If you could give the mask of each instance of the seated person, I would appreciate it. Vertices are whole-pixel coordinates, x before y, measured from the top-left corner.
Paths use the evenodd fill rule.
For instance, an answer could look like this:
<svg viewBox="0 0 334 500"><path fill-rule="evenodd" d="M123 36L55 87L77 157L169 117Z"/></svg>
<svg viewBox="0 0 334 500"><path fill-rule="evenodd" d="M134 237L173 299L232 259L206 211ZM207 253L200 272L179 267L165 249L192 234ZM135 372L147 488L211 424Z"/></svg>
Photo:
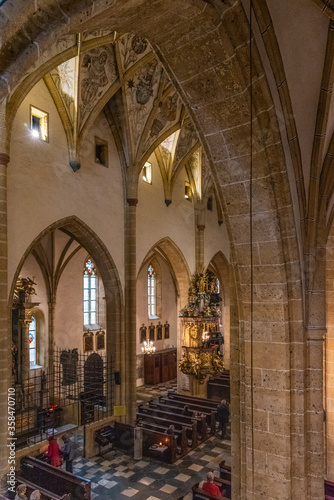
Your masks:
<svg viewBox="0 0 334 500"><path fill-rule="evenodd" d="M19 485L16 490L15 500L27 500L26 491L27 487L26 484L23 483Z"/></svg>
<svg viewBox="0 0 334 500"><path fill-rule="evenodd" d="M31 494L29 500L41 500L41 494L39 490L34 490Z"/></svg>
<svg viewBox="0 0 334 500"><path fill-rule="evenodd" d="M216 495L218 500L223 498L223 496L219 487L215 484L214 483L214 476L213 472L208 472L207 475L207 482L203 481L199 484L199 488L207 492L212 495Z"/></svg>
<svg viewBox="0 0 334 500"><path fill-rule="evenodd" d="M170 435L174 435L174 429L175 429L174 425L171 424L167 430L166 429L166 434Z"/></svg>

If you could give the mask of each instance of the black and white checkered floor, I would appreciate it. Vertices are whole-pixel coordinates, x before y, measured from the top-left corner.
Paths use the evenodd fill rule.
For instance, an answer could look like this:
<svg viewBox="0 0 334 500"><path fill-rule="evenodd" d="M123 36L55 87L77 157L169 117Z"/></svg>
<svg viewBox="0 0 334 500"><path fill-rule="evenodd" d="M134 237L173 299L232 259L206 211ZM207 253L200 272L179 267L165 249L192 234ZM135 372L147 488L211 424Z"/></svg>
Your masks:
<svg viewBox="0 0 334 500"><path fill-rule="evenodd" d="M100 457L96 457L92 459L77 458L74 462L74 473L92 481L92 499L113 500L132 498L136 500L159 500L184 498L184 500L191 499L191 489L192 485L204 479L208 471L214 471L219 476L219 463L223 459L230 465L230 441L221 439L217 434L181 459L171 465L145 458L135 460L119 451L113 450ZM177 384L171 383L153 387L151 386L137 388L138 403L158 396L169 390L175 390Z"/></svg>

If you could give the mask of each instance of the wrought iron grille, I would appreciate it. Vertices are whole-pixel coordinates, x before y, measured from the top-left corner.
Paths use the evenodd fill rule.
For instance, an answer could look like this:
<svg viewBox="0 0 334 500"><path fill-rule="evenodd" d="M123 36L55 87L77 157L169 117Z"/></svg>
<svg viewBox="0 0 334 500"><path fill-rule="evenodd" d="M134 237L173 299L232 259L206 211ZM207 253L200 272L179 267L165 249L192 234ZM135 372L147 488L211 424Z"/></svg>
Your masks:
<svg viewBox="0 0 334 500"><path fill-rule="evenodd" d="M55 430L69 424L73 424L79 427L113 415L114 377L112 370L112 361L105 356L101 356L97 353L81 353L77 349L69 350L58 348L54 352L52 370L45 370L38 368L29 371L29 378L15 385L15 407L17 448L29 446L45 439L56 432Z"/></svg>

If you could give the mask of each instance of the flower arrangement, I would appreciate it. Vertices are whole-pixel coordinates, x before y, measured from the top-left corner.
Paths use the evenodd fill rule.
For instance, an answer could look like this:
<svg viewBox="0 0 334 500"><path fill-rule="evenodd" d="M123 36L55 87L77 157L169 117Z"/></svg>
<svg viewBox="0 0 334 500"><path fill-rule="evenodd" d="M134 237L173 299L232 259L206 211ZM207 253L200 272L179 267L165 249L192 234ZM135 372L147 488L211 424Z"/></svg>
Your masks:
<svg viewBox="0 0 334 500"><path fill-rule="evenodd" d="M207 375L214 374L222 371L224 367L223 358L215 353L207 352L199 351L201 352L191 351L187 350L184 354L179 364L179 368L181 372L188 375L192 375L198 380L203 383Z"/></svg>

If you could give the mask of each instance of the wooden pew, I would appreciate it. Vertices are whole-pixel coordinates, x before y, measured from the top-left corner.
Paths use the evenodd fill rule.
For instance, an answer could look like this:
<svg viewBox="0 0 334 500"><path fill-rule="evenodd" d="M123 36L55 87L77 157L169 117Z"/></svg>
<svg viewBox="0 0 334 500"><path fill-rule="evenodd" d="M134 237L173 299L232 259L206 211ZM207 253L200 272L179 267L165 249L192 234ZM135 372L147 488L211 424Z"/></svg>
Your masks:
<svg viewBox="0 0 334 500"><path fill-rule="evenodd" d="M18 479L17 486L23 483L26 485L27 489L26 495L29 499L31 494L36 489L40 491L41 495L41 500L71 500L71 494L59 495L46 489L39 486L26 480L23 481L18 478L16 479ZM0 496L0 500L5 497ZM11 497L14 498L14 495Z"/></svg>
<svg viewBox="0 0 334 500"><path fill-rule="evenodd" d="M187 416L157 408L152 407L146 404L138 405L138 410L141 412L146 412L150 414L150 415L159 416L163 418L171 419L176 420L182 424L191 424L196 421L197 426L197 430L203 442L208 438L207 431L208 426L207 425L205 416L201 417L193 417Z"/></svg>
<svg viewBox="0 0 334 500"><path fill-rule="evenodd" d="M220 471L220 477L221 479L225 479L231 481L231 467L227 465L225 465L225 460L222 460L219 465Z"/></svg>
<svg viewBox="0 0 334 500"><path fill-rule="evenodd" d="M167 435L164 433L159 432L143 427L142 431L143 433L143 442L142 451L144 456L158 460L162 462L171 464L175 462L177 458L177 451L176 436ZM160 443L161 443L162 447L158 446L156 449L152 449Z"/></svg>
<svg viewBox="0 0 334 500"><path fill-rule="evenodd" d="M188 403L190 402L185 403L174 399L170 399L166 397L160 396L159 398L159 402L164 405L168 405L184 409L187 404L190 410L205 415L207 422L211 429L211 433L214 434L216 431L216 410L213 410L204 406L202 406L196 403Z"/></svg>
<svg viewBox="0 0 334 500"><path fill-rule="evenodd" d="M91 481L72 474L66 471L52 467L52 466L33 457L22 457L20 464L20 471L16 478L22 482L27 481L36 485L36 489L45 488L46 484L48 490L53 493L60 496L67 494L71 494L71 500L91 500Z"/></svg>
<svg viewBox="0 0 334 500"><path fill-rule="evenodd" d="M208 400L214 400L218 403L223 399L225 399L229 404L230 400L230 388L229 386L220 384L220 383L208 381L207 384L207 396Z"/></svg>
<svg viewBox="0 0 334 500"><path fill-rule="evenodd" d="M174 429L176 440L177 438L177 443L180 447L180 451L181 455L187 453L188 449L188 440L186 436L186 430L187 429L184 428L180 429ZM154 430L161 433L166 434L166 430L168 429L168 426L160 425L162 424L150 423L142 421L137 423L139 427L142 427L148 429Z"/></svg>
<svg viewBox="0 0 334 500"><path fill-rule="evenodd" d="M134 427L128 424L121 423L119 422L115 422L114 427L114 434L112 442L114 447L122 450L129 454L133 454L134 448Z"/></svg>
<svg viewBox="0 0 334 500"><path fill-rule="evenodd" d="M176 420L154 416L149 414L148 412L137 412L137 419L159 424L169 427L172 423L176 429L180 429L185 428L186 432L187 438L191 440L191 447L193 448L198 445L197 429L197 425L196 421L191 424L183 424Z"/></svg>
<svg viewBox="0 0 334 500"><path fill-rule="evenodd" d="M334 500L334 483L326 480L324 481L325 493L325 500Z"/></svg>
<svg viewBox="0 0 334 500"><path fill-rule="evenodd" d="M206 492L199 488L199 483L196 483L192 488L192 495L193 495L192 499L195 500L217 500L217 496L215 495L211 495L207 492ZM221 489L221 490L225 490L224 497L225 498L231 499L231 482L227 480L222 479L215 477L214 479L214 483L218 485Z"/></svg>
<svg viewBox="0 0 334 500"><path fill-rule="evenodd" d="M194 397L185 395L183 395L171 392L168 392L168 399L174 399L178 401L182 401L186 404L195 403L197 403L204 407L210 408L216 412L217 408L218 403L214 401L201 398Z"/></svg>
<svg viewBox="0 0 334 500"><path fill-rule="evenodd" d="M197 419L198 424L198 433L202 436L202 440L208 439L207 432L208 428L207 419L207 415L203 413L201 415L193 416L188 416L186 417L192 419ZM155 403L152 401L149 402L149 407L179 415L183 417L183 408L177 407L171 405L159 403Z"/></svg>

